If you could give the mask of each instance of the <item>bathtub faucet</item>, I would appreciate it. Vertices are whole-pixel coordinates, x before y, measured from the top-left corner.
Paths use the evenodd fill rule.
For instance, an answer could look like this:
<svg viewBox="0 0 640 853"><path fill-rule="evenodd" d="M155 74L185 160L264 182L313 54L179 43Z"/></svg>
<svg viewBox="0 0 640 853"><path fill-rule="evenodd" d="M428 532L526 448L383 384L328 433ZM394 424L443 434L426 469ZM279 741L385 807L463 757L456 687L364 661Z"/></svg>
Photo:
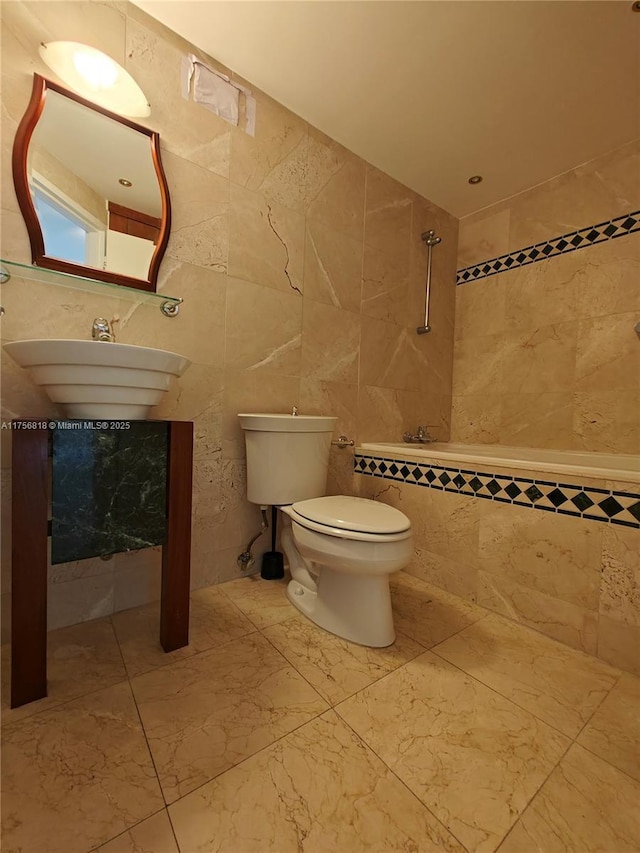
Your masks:
<svg viewBox="0 0 640 853"><path fill-rule="evenodd" d="M417 433L415 435L408 431L404 433L403 437L404 443L430 443L437 440L429 434L427 426L420 425L417 429Z"/></svg>

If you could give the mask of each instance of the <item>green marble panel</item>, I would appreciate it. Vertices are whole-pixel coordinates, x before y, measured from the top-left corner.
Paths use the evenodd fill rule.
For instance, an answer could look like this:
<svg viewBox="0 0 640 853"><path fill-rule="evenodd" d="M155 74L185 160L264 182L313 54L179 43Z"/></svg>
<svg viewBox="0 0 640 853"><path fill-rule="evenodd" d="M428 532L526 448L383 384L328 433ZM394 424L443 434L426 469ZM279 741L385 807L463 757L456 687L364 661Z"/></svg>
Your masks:
<svg viewBox="0 0 640 853"><path fill-rule="evenodd" d="M52 490L51 563L55 564L97 556L102 556L164 544L166 535L166 499L168 424L164 422L130 421L117 422L119 429L112 422L68 420L58 421L52 436L53 471Z"/></svg>

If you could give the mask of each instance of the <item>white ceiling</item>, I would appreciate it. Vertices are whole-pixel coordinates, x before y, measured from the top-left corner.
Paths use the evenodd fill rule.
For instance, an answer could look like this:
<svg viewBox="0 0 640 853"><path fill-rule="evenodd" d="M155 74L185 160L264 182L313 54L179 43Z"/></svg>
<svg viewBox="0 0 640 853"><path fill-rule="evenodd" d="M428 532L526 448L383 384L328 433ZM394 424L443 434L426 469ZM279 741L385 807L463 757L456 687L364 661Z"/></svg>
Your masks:
<svg viewBox="0 0 640 853"><path fill-rule="evenodd" d="M360 156L455 215L461 217L560 174L640 136L640 13L631 12L631 0L333 0L261 0L134 0L138 6ZM476 173L484 176L482 184L470 186L466 180Z"/></svg>

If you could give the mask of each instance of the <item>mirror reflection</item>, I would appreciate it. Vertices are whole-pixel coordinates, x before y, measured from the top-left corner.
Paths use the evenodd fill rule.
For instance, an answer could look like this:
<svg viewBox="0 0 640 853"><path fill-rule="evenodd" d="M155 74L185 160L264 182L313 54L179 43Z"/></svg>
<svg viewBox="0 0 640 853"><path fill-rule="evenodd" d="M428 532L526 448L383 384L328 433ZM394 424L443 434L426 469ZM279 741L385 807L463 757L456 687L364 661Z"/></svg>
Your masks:
<svg viewBox="0 0 640 853"><path fill-rule="evenodd" d="M16 134L13 151L13 173L17 197L29 233L33 263L40 267L149 291L155 290L159 266L168 242L171 216L168 189L160 158L160 139L156 132L94 104L34 73L34 84L30 102Z"/></svg>
<svg viewBox="0 0 640 853"><path fill-rule="evenodd" d="M44 108L30 141L27 163L29 188L43 234L45 255L89 267L109 271L144 280L149 277L150 265L160 235L162 211L162 198L152 158L149 137L57 92L48 91Z"/></svg>

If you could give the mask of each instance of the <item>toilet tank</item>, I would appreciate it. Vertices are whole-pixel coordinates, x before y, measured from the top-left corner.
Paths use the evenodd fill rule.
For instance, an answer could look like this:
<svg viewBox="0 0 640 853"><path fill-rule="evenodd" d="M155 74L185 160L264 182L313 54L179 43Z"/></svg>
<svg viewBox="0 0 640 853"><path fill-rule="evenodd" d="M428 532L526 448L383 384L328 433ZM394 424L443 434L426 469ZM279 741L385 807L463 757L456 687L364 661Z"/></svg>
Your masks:
<svg viewBox="0 0 640 853"><path fill-rule="evenodd" d="M238 415L245 435L247 466L247 497L249 501L261 505L285 505L310 498L323 496L325 492L332 433L337 417L272 414L257 414L242 413Z"/></svg>

